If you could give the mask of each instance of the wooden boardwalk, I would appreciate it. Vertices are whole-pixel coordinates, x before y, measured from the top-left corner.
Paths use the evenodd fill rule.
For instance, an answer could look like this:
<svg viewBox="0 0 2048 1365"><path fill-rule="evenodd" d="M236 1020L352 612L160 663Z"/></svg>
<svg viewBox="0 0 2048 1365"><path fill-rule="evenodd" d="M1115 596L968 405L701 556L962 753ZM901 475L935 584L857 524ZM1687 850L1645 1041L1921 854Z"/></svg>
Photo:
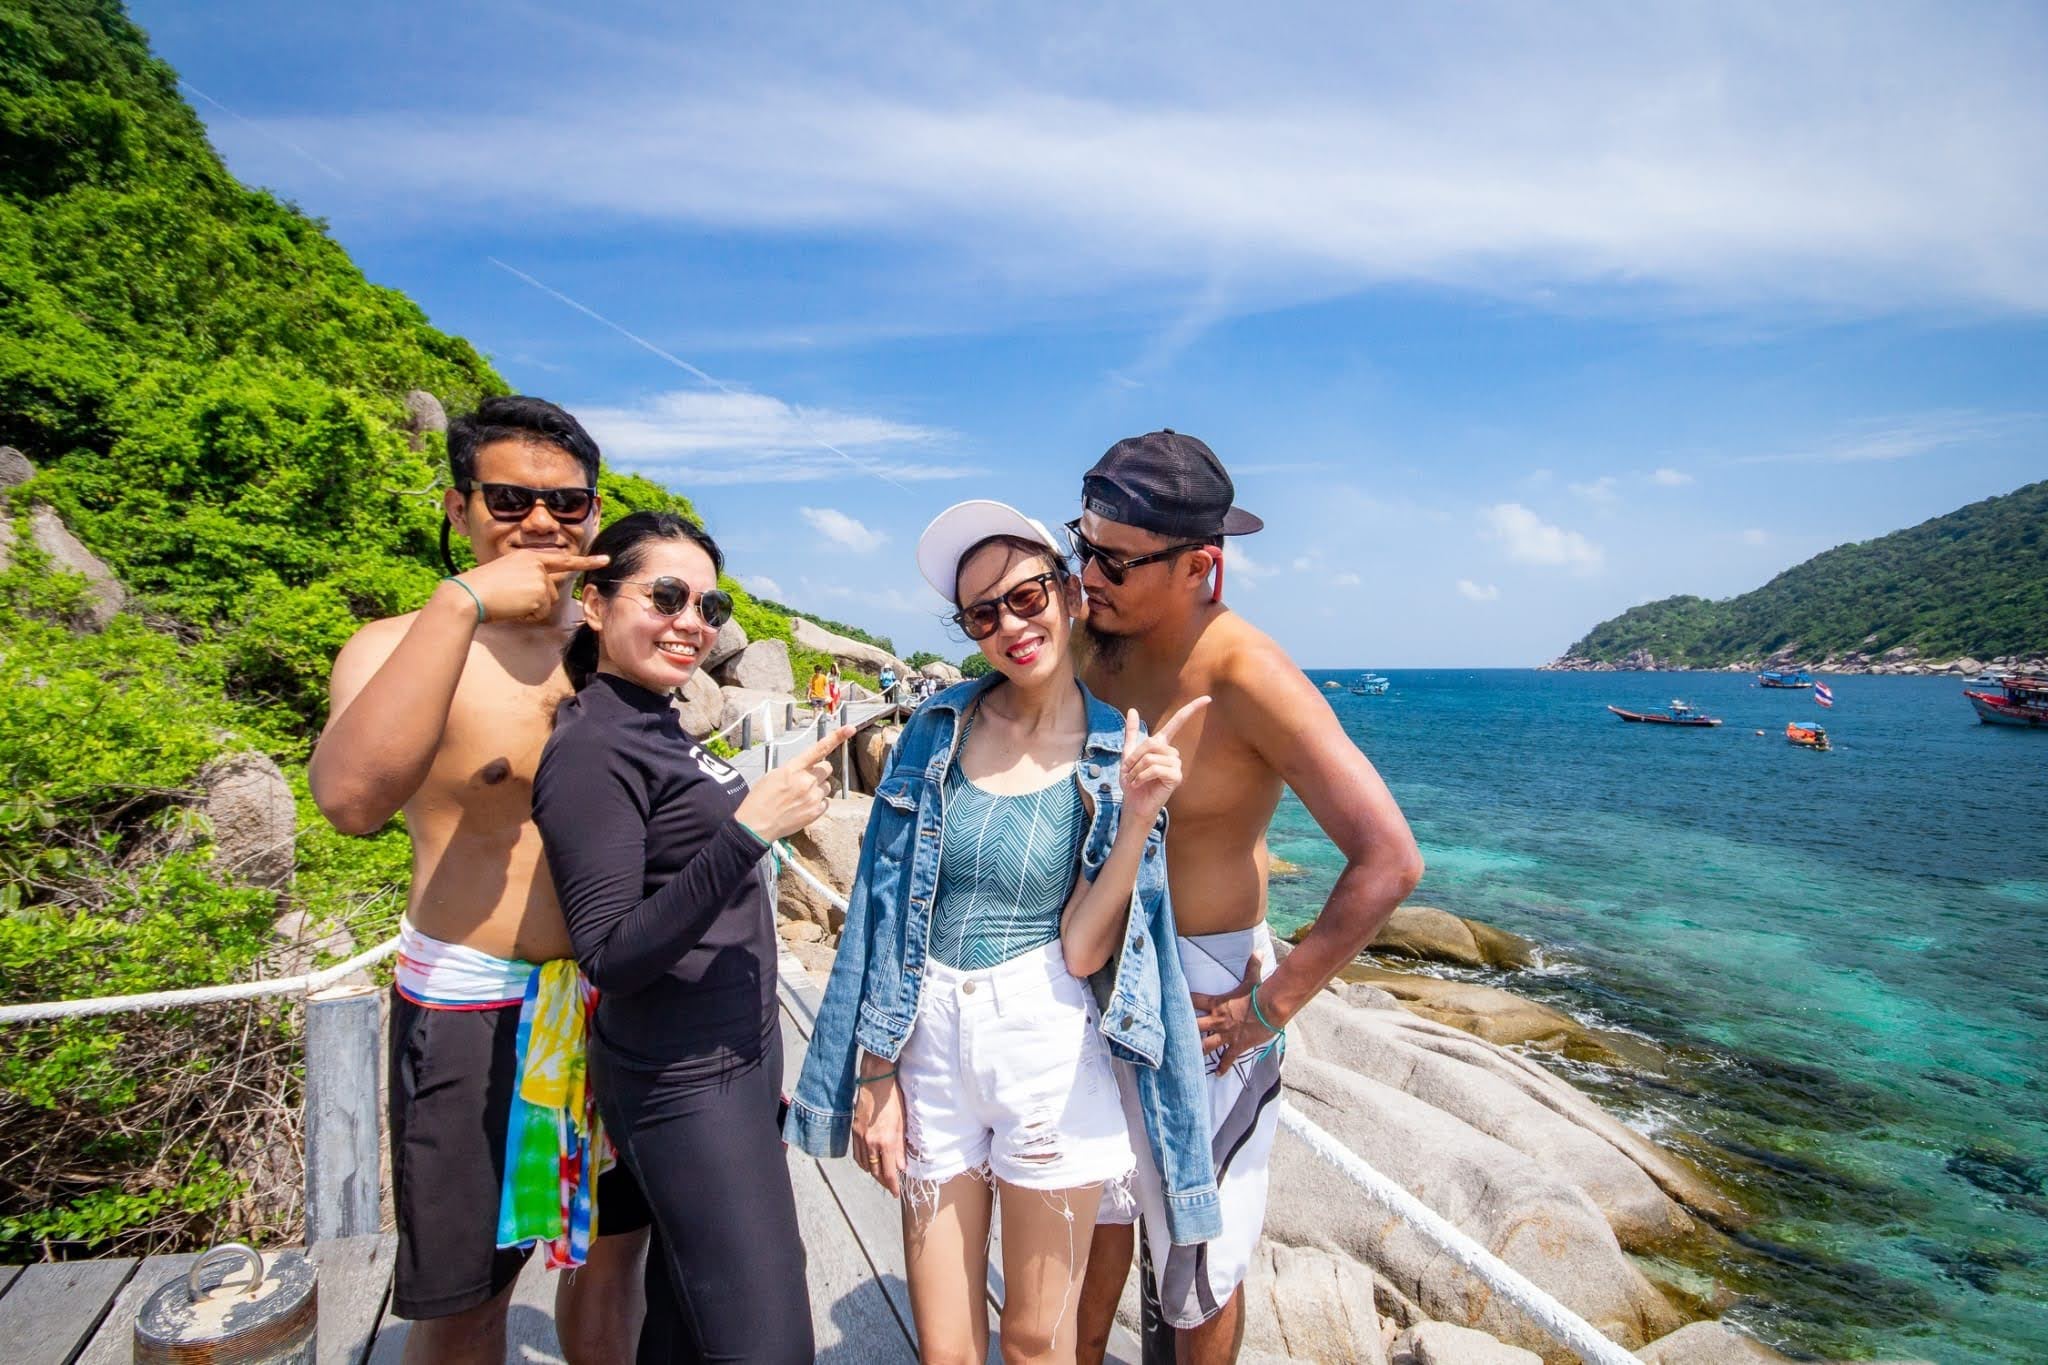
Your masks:
<svg viewBox="0 0 2048 1365"><path fill-rule="evenodd" d="M773 721L779 736L777 744L757 742L726 761L751 783L763 776L769 768L792 759L815 738L816 714L799 709L800 719L794 728L785 728L780 720ZM887 723L909 709L897 703L880 701L854 701L845 705L846 723L862 728L875 723Z"/></svg>
<svg viewBox="0 0 2048 1365"><path fill-rule="evenodd" d="M817 1360L835 1365L896 1365L917 1360L897 1204L884 1190L845 1161L819 1162L793 1152L787 1158L806 1250ZM0 1268L0 1360L7 1365L120 1365L130 1360L134 1316L142 1301L163 1283L188 1271L195 1257L185 1254ZM319 1271L319 1365L398 1365L408 1326L387 1313L396 1236L389 1233L323 1242L311 1252ZM522 1365L562 1365L553 1319L554 1280L534 1257L518 1283L508 1317L508 1361ZM782 960L783 1038L789 1083L799 1070L820 994L793 958ZM1137 1361L1137 1340L1120 1329L1110 1356L1124 1365ZM991 1304L1000 1303L1000 1274L991 1273Z"/></svg>

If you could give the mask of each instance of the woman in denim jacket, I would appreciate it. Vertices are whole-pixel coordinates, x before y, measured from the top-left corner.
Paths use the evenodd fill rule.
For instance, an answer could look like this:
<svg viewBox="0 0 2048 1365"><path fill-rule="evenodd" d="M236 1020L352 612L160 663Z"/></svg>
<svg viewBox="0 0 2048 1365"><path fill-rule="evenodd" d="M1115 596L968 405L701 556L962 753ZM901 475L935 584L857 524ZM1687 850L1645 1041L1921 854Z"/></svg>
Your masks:
<svg viewBox="0 0 2048 1365"><path fill-rule="evenodd" d="M942 692L909 721L878 788L837 956L785 1133L813 1156L853 1155L903 1203L909 1288L924 1361L979 1361L985 1349L987 1245L993 1201L1002 1199L1006 1296L1001 1329L1004 1360L1072 1361L1078 1293L1100 1198L1128 1194L1136 1122L1162 1175L1171 1236L1184 1244L1215 1235L1218 1217L1198 1032L1175 952L1163 857L1164 805L1181 777L1172 735L1207 699L1198 699L1150 738L1080 687L1066 649L1080 594L1047 529L1002 503L972 501L942 512L919 541L919 569L958 609L954 618L993 666L989 677Z"/></svg>

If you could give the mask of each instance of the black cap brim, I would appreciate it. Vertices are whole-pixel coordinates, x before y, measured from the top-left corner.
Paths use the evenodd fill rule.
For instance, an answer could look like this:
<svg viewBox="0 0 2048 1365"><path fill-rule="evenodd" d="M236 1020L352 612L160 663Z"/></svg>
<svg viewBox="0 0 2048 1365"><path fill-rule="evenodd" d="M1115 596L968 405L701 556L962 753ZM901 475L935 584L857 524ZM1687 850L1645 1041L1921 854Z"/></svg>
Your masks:
<svg viewBox="0 0 2048 1365"><path fill-rule="evenodd" d="M1261 518L1233 505L1226 515L1220 533L1225 536L1241 536L1254 533L1263 529L1264 523Z"/></svg>

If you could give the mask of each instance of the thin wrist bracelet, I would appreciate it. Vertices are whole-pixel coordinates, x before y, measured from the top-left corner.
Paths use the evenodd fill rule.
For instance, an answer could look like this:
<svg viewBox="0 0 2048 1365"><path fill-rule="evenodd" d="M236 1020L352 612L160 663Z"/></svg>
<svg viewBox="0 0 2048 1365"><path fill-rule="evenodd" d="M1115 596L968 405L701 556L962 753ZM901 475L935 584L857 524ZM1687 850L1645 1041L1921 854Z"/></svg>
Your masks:
<svg viewBox="0 0 2048 1365"><path fill-rule="evenodd" d="M1250 1006L1259 1023L1275 1036L1284 1034L1284 1027L1275 1025L1266 1018L1259 1003L1258 992L1259 983L1254 983L1250 995Z"/></svg>
<svg viewBox="0 0 2048 1365"><path fill-rule="evenodd" d="M856 1085L865 1085L897 1076L898 1069L891 1070L873 1075L856 1078Z"/></svg>
<svg viewBox="0 0 2048 1365"><path fill-rule="evenodd" d="M443 578L442 582L455 584L471 597L476 607L476 623L480 625L486 622L486 611L479 595L467 584L458 577L451 575Z"/></svg>

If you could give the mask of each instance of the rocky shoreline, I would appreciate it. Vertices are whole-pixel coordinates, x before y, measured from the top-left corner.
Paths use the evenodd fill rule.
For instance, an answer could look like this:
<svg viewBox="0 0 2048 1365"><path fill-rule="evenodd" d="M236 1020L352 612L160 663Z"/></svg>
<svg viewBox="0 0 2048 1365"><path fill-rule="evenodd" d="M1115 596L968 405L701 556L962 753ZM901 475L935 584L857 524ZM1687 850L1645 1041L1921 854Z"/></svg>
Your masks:
<svg viewBox="0 0 2048 1365"><path fill-rule="evenodd" d="M2048 674L2048 656L2001 656L1981 660L1965 656L1947 660L1923 659L1912 646L1896 646L1873 656L1859 651L1814 657L1801 655L1796 644L1765 659L1748 659L1717 666L1697 667L1660 660L1647 649L1632 650L1621 660L1599 660L1568 654L1538 666L1538 671L1587 672L1631 672L1635 671L1752 673L1769 670L1798 670L1835 675L1975 677L1989 667L2016 673Z"/></svg>
<svg viewBox="0 0 2048 1365"><path fill-rule="evenodd" d="M1704 1169L1624 1124L1529 1053L1536 1052L1636 1073L1657 1074L1667 1065L1663 1049L1640 1036L1595 1028L1553 1007L1458 973L1523 970L1539 961L1540 950L1520 937L1430 906L1402 906L1369 951L1290 1023L1284 1093L1297 1109L1640 1358L1665 1365L1759 1365L1791 1359L1717 1318L1734 1297L1680 1267L1711 1260L1713 1244L1744 1227L1746 1212ZM1334 1169L1283 1131L1274 1151L1269 1222L1248 1283L1246 1365L1352 1361L1371 1365L1532 1365L1576 1359L1401 1221L1372 1205ZM841 916L790 870L782 873L779 934L820 986L832 964ZM836 798L827 817L791 843L809 870L832 886L850 884L870 799ZM1123 1310L1136 1325L1135 1286L1129 1286Z"/></svg>

